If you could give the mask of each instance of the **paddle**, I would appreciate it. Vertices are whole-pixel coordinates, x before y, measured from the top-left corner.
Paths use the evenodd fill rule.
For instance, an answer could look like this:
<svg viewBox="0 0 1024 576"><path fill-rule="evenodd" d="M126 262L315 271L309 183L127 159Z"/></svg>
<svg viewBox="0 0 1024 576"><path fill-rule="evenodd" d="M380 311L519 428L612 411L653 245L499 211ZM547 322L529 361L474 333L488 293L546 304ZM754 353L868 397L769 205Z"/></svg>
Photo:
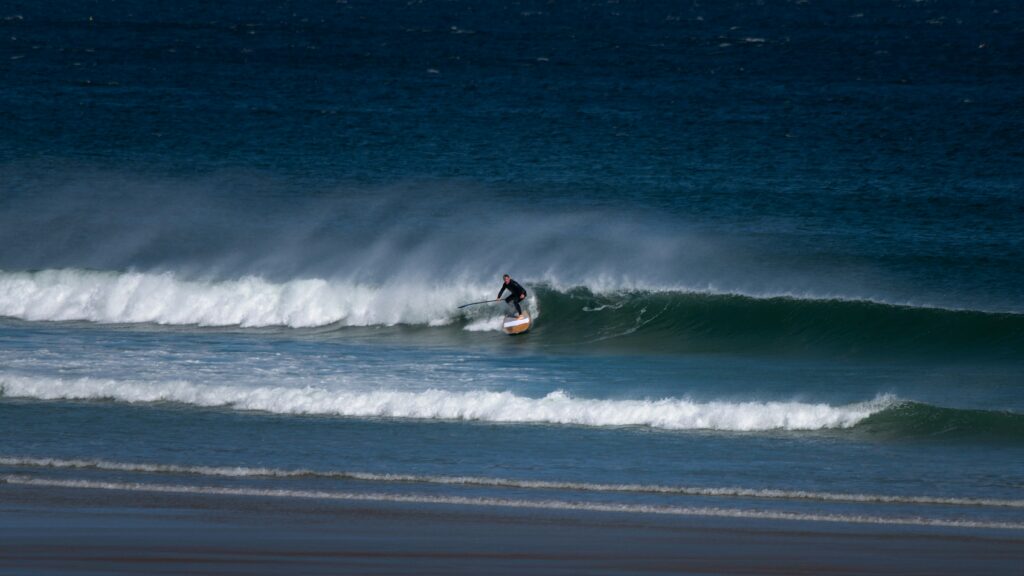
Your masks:
<svg viewBox="0 0 1024 576"><path fill-rule="evenodd" d="M499 301L497 300L484 300L486 301L473 302L458 306L459 309L464 308L470 306L488 303L493 303Z"/></svg>

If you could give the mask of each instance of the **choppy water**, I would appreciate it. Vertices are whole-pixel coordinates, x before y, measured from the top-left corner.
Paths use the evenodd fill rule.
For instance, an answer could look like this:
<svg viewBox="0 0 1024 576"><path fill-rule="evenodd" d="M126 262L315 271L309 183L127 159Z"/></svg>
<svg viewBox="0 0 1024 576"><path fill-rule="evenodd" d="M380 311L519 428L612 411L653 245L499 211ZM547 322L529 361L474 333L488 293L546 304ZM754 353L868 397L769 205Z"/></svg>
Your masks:
<svg viewBox="0 0 1024 576"><path fill-rule="evenodd" d="M679 6L674 3L407 3L261 4L17 7L0 14L0 283L0 473L6 482L68 487L249 494L977 528L1024 529L1024 107L1024 17L1014 2L872 2L849 5L811 1ZM457 306L495 296L505 271L527 286L536 327L520 338L499 332L500 305Z"/></svg>

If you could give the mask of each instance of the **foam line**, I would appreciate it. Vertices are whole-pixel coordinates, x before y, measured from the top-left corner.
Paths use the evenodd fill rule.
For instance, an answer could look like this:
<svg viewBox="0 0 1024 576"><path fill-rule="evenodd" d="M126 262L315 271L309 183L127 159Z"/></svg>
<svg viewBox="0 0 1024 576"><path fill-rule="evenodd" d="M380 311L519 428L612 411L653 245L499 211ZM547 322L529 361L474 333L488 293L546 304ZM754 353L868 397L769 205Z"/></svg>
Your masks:
<svg viewBox="0 0 1024 576"><path fill-rule="evenodd" d="M877 495L728 487L694 487L639 484L612 484L511 479L489 477L386 474L351 471L320 471L305 469L286 470L269 468L191 466L113 462L101 460L69 460L45 458L0 457L0 466L27 468L88 469L108 471L228 477L287 478L328 478L386 483L412 483L473 486L540 490L560 490L586 492L640 493L761 499L786 499L883 504L941 505L946 506L1024 508L1024 500Z"/></svg>
<svg viewBox="0 0 1024 576"><path fill-rule="evenodd" d="M327 491L241 488L208 486L107 482L79 480L50 480L8 475L0 477L3 483L42 487L160 493L276 498L290 498L349 501L512 508L557 511L600 512L766 520L867 524L890 526L909 526L987 529L1024 530L1024 523L954 520L913 517L888 517L861 515L795 513L779 511L696 507L657 506L616 503L591 503L555 500L534 500L404 494L358 493Z"/></svg>
<svg viewBox="0 0 1024 576"><path fill-rule="evenodd" d="M206 407L225 407L285 414L318 414L354 417L374 417L592 426L639 426L675 430L763 431L770 430L812 430L850 428L865 418L900 402L892 396L882 396L870 401L841 406L795 402L698 402L685 399L625 400L575 398L560 390L539 398L519 396L509 391L451 391L436 389L413 391L380 389L362 390L257 386L199 385L184 381L125 381L87 378L71 379L28 377L0 373L0 391L5 396L44 399L110 399L127 402L147 402L170 401Z"/></svg>

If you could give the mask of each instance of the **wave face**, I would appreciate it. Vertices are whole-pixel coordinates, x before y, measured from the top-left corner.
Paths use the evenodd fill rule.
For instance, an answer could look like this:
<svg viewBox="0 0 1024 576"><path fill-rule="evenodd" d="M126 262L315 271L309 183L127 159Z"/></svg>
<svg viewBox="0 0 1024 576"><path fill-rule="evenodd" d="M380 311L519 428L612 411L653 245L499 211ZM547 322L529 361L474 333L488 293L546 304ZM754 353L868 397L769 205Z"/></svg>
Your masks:
<svg viewBox="0 0 1024 576"><path fill-rule="evenodd" d="M312 387L296 388L277 387L205 386L183 381L165 382L126 381L90 378L70 379L29 377L0 375L0 387L4 396L52 400L57 399L93 400L104 399L127 402L175 402L206 407L228 407L240 410L256 410L282 414L308 414L365 417L476 421L527 424L556 424L602 427L637 426L674 430L764 431L777 430L815 430L849 428L868 417L899 402L894 397L880 397L870 401L842 406L796 402L696 402L684 399L636 400L589 399L573 397L559 390L540 398L523 397L509 392L474 391L458 392L433 389L422 391L379 390L363 391L333 390Z"/></svg>
<svg viewBox="0 0 1024 576"><path fill-rule="evenodd" d="M582 288L564 291L541 292L545 321L556 331L564 330L568 338L596 341L609 340L648 349L700 352L745 351L764 353L819 351L844 355L873 354L1003 358L1012 360L1024 357L1024 315L922 307L875 302L789 297L757 298L739 295L680 292L637 292L601 294Z"/></svg>
<svg viewBox="0 0 1024 576"><path fill-rule="evenodd" d="M859 430L872 435L897 438L922 437L957 439L980 439L1017 443L1024 442L1024 415L1015 412L969 409L954 409L913 402L904 402L873 414L859 423Z"/></svg>
<svg viewBox="0 0 1024 576"><path fill-rule="evenodd" d="M797 353L815 351L852 355L867 354L1013 358L1024 357L1024 315L919 307L873 302L787 296L759 297L672 289L626 289L600 286L560 288L547 283L532 284L529 304L538 320L535 341L553 345L619 346L654 352L714 352ZM468 283L457 286L423 282L372 284L313 278L276 283L254 275L226 281L184 279L172 273L108 272L69 269L32 272L0 272L0 315L32 321L86 321L104 323L148 323L170 325L263 327L282 326L291 328L413 325L455 328L468 331L496 330L503 304L486 305L460 310L458 305L494 292L493 287Z"/></svg>

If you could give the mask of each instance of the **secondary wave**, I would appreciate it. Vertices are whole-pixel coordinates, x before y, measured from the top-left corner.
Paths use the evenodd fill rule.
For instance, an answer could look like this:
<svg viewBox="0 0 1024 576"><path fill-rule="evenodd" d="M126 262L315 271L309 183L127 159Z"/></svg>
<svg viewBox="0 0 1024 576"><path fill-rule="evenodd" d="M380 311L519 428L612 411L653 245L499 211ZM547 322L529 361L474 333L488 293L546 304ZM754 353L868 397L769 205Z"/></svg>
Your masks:
<svg viewBox="0 0 1024 576"><path fill-rule="evenodd" d="M69 460L48 458L0 457L0 466L27 468L77 469L138 473L178 474L219 477L326 478L387 483L411 483L563 491L640 493L761 499L782 499L882 504L915 504L952 506L1024 508L1024 500L941 497L923 496L837 493L796 490L756 489L732 487L698 487L632 484L608 484L584 482L552 481L483 477L369 473L360 471L256 468L233 466L188 466L169 464L156 464L113 462L102 460Z"/></svg>
<svg viewBox="0 0 1024 576"><path fill-rule="evenodd" d="M674 430L760 431L777 430L820 430L852 427L866 418L900 402L891 396L883 396L870 401L842 406L796 402L695 402L687 399L623 400L575 398L559 390L540 398L519 396L507 391L469 391L459 392L433 389L422 391L378 390L356 391L317 388L253 387L196 384L184 381L126 381L88 378L70 379L30 377L0 374L0 391L4 396L43 399L109 399L126 402L176 402L205 407L225 407L285 414L316 414L355 417L477 421L528 424L555 424L606 427L637 426Z"/></svg>
<svg viewBox="0 0 1024 576"><path fill-rule="evenodd" d="M100 482L84 480L51 480L9 475L0 477L0 481L10 484L61 488L226 496L287 498L417 504L518 508L561 511L603 512L754 519L846 523L989 529L1024 530L1022 523L911 517L889 517L847 514L821 514L739 509L643 505L637 504L576 502L557 500L533 500L411 494L391 494L304 490L269 489L117 482Z"/></svg>
<svg viewBox="0 0 1024 576"><path fill-rule="evenodd" d="M1024 441L1024 415L1011 412L939 407L883 395L870 400L846 405L799 402L723 401L697 402L682 398L646 399L580 399L558 390L539 398L520 396L508 391L453 391L434 389L416 391L387 389L337 390L318 387L203 385L181 380L167 381L118 380L94 378L53 378L0 373L0 396L52 400L110 400L133 403L173 402L202 407L222 407L282 414L329 415L348 417L497 422L519 424L552 424L603 427L639 426L671 430L710 430L736 432L847 430L854 434L883 439L933 439L1017 443Z"/></svg>

